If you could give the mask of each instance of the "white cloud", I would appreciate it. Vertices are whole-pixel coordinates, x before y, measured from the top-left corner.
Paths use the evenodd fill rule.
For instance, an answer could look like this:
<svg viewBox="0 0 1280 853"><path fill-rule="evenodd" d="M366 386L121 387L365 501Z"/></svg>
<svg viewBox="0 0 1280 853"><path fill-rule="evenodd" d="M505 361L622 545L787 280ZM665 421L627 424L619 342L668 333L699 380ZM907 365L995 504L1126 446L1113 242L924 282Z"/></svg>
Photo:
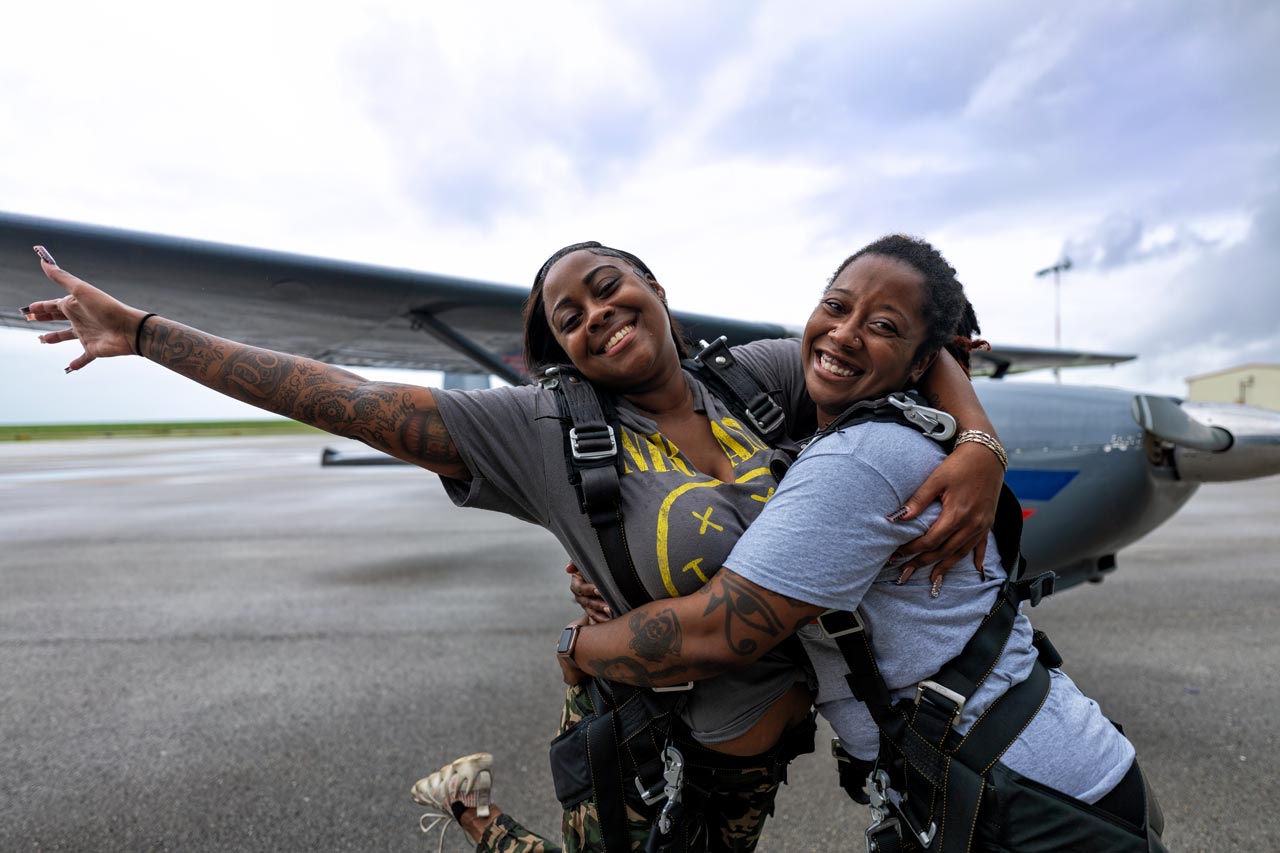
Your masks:
<svg viewBox="0 0 1280 853"><path fill-rule="evenodd" d="M1043 80L1052 71L1070 55L1075 37L1066 27L1066 22L1055 17L1038 23L1014 39L1007 54L990 70L973 92L964 110L965 117L971 119L994 113L1006 111L1019 105Z"/></svg>
<svg viewBox="0 0 1280 853"><path fill-rule="evenodd" d="M1040 346L1053 341L1052 287L1031 275L1076 240L1081 264L1063 283L1063 345L1144 354L1145 360L1105 378L1177 392L1183 376L1243 360L1280 360L1273 335L1255 324L1277 305L1267 289L1280 235L1268 222L1280 155L1280 111L1273 85L1280 15L1249 3L1225 11L1109 5L1060 12L1018 3L903 8L835 3L797 13L791 4L592 4L581 2L410 7L388 0L374 4L233 2L206 8L170 4L41 3L12 9L0 31L0 209L524 284L553 248L586 237L634 249L653 265L682 309L800 323L830 270L851 250L889 230L932 238L959 269L991 339ZM42 400L32 373L61 367L6 347L0 394L13 403L0 421L65 415ZM1243 272L1257 283L1239 292L1259 307L1241 324L1222 295Z"/></svg>

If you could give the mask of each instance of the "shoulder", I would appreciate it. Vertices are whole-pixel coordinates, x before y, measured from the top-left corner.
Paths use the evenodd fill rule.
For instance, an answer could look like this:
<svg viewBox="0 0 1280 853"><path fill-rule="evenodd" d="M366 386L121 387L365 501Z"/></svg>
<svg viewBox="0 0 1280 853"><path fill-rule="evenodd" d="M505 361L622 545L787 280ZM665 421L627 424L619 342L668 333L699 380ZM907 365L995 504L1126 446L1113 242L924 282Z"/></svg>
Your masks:
<svg viewBox="0 0 1280 853"><path fill-rule="evenodd" d="M551 394L537 385L521 385L475 390L447 389L433 389L433 395L441 408L471 411L513 412L528 412L533 416L549 404L554 408Z"/></svg>
<svg viewBox="0 0 1280 853"><path fill-rule="evenodd" d="M558 434L558 409L552 393L536 385L525 385L476 390L433 390L437 408L455 443L461 448L463 444L479 446L510 444L525 446L532 434L554 427Z"/></svg>
<svg viewBox="0 0 1280 853"><path fill-rule="evenodd" d="M731 347L732 354L750 370L760 376L781 371L791 372L800 367L800 338L784 338L782 339L763 339Z"/></svg>
<svg viewBox="0 0 1280 853"><path fill-rule="evenodd" d="M844 466L874 473L896 488L907 488L911 492L942 462L946 454L939 444L911 427L893 423L873 423L857 425L822 438L806 449L797 462L797 466L808 459L811 466L824 458L831 465L831 460L841 458L855 462Z"/></svg>

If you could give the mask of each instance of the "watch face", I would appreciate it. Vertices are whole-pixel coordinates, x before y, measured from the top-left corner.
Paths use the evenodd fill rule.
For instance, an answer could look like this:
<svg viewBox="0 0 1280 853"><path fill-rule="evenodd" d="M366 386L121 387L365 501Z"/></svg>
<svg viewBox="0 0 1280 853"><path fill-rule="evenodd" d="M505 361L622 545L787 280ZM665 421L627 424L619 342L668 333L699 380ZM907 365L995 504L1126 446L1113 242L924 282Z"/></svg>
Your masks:
<svg viewBox="0 0 1280 853"><path fill-rule="evenodd" d="M557 647L557 653L561 655L567 655L572 652L575 642L577 634L577 626L569 626L564 628L560 637Z"/></svg>

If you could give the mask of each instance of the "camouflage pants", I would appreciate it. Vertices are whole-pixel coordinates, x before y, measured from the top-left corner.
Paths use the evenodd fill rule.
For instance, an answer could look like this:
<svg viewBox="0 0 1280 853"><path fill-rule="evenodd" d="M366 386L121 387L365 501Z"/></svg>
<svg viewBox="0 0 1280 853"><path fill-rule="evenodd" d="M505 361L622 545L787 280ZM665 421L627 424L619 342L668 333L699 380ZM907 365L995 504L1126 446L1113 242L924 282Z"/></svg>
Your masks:
<svg viewBox="0 0 1280 853"><path fill-rule="evenodd" d="M686 853L749 853L755 849L766 818L772 814L778 785L770 766L729 769L704 766L690 760L686 765L686 785L711 792L688 820L696 822L688 827ZM476 848L481 853L604 853L604 845L595 803L590 799L564 812L562 825L563 849L532 832L504 813L487 829ZM587 691L572 686L567 693L560 731L564 731L592 711ZM643 851L653 821L652 815L646 816L628 803L626 810L632 851Z"/></svg>

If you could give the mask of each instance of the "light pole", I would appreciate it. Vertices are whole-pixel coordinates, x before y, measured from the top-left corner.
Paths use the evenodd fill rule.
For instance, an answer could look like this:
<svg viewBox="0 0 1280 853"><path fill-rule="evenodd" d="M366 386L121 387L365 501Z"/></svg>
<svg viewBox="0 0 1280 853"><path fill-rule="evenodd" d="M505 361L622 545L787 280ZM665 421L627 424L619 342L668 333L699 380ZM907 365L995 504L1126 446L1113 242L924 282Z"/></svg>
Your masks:
<svg viewBox="0 0 1280 853"><path fill-rule="evenodd" d="M1039 270L1035 273L1036 277L1043 277L1051 273L1053 273L1055 293L1055 349L1061 349L1061 316L1060 279L1061 273L1071 269L1072 265L1070 258L1064 255L1061 261L1051 266ZM1060 368L1056 366L1053 370L1055 382L1060 383Z"/></svg>

